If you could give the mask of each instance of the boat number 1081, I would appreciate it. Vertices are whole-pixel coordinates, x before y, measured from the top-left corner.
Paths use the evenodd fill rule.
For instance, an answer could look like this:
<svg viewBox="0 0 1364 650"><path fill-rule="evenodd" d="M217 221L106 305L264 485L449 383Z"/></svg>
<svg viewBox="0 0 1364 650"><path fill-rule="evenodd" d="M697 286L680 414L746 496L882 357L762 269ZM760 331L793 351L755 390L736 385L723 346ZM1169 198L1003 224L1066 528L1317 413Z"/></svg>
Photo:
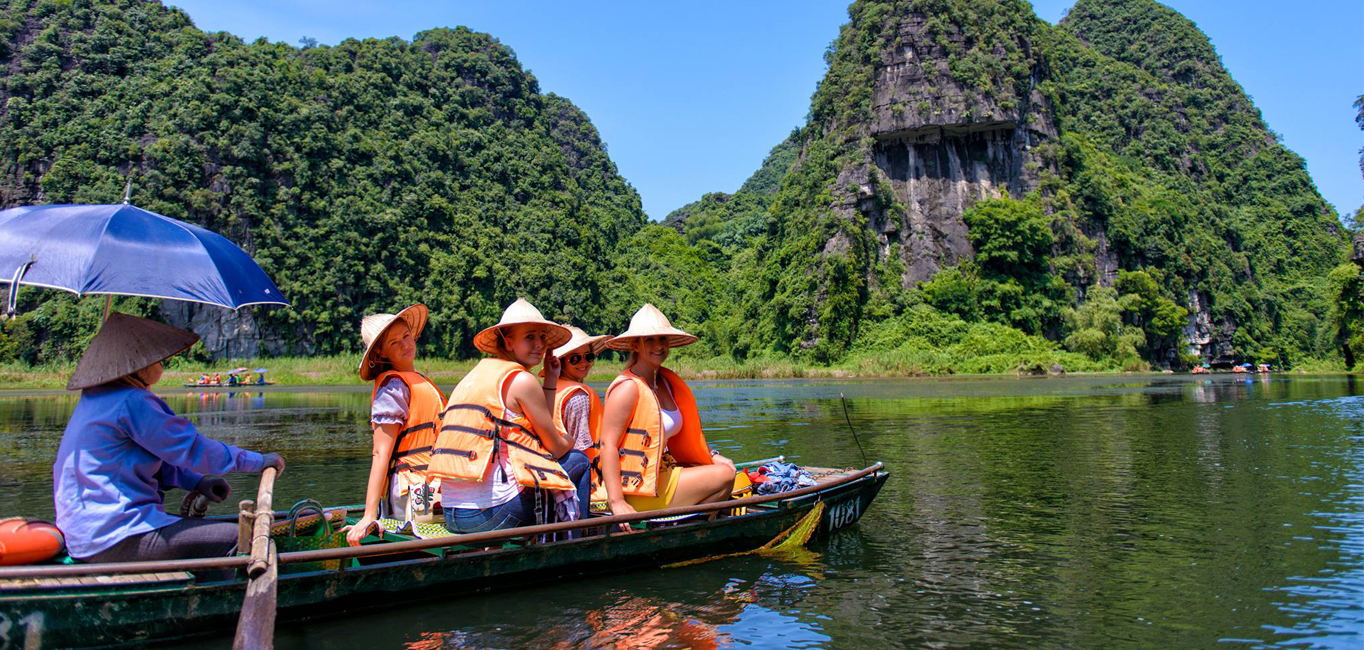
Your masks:
<svg viewBox="0 0 1364 650"><path fill-rule="evenodd" d="M849 500L829 507L828 512L828 527L830 531L835 530L856 522L860 514L860 499L851 499Z"/></svg>

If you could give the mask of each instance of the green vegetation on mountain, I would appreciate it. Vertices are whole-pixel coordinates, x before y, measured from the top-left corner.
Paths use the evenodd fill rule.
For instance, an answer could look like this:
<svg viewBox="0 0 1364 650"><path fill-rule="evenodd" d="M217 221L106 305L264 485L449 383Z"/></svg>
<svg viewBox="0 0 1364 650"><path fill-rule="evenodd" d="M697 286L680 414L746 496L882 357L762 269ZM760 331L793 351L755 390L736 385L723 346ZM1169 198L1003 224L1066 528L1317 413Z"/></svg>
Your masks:
<svg viewBox="0 0 1364 650"><path fill-rule="evenodd" d="M113 202L131 175L138 205L220 231L249 249L295 303L295 309L258 312L275 354L344 353L355 350L360 316L420 300L432 308L425 353L460 358L474 354L469 339L517 295L527 296L549 316L600 331L617 331L641 301L651 300L702 341L678 353L680 363L746 368L761 360L899 373L994 372L1063 366L1069 370L1132 369L1234 359L1287 365L1340 363L1350 345L1362 350L1359 266L1345 263L1348 232L1317 192L1301 158L1281 145L1193 22L1150 0L1080 0L1060 25L1046 25L1023 0L857 0L825 58L830 68L811 99L810 116L735 193L709 193L650 226L634 190L619 176L589 119L564 98L542 93L512 52L491 37L462 28L427 30L409 42L394 38L300 48L197 31L181 11L138 0L0 0L9 4L0 25L0 202ZM1016 128L998 142L1024 163L1010 179L949 178L981 189L951 215L926 210L888 171L884 148L896 138L960 138L966 161L993 169L970 138ZM0 358L43 363L67 359L94 327L96 305L25 289L19 319L0 327ZM934 260L933 275L913 275L915 235L903 224L938 233L964 227L963 255ZM897 134L877 125L887 114L910 124ZM886 78L916 80L884 94ZM911 174L945 174L921 161ZM126 307L152 313L152 304L125 300ZM880 107L881 96L916 98ZM945 125L969 135L929 132Z"/></svg>
<svg viewBox="0 0 1364 650"><path fill-rule="evenodd" d="M1289 364L1339 357L1334 325L1325 318L1336 302L1326 274L1344 259L1347 236L1334 211L1320 198L1300 158L1277 141L1243 91L1226 72L1207 38L1186 18L1150 0L1082 0L1054 27L1036 19L1027 3L1012 1L902 0L855 2L842 32L827 56L831 68L813 99L810 123L798 134L803 153L772 202L766 236L751 238L760 268L734 270L743 308L765 326L760 349L837 358L893 318L924 305L970 322L996 323L1048 338L1109 367L1185 366L1199 360L1186 354L1186 336L1206 335L1205 357ZM872 82L888 51L899 46L904 22L925 15L927 34L947 49L952 78L970 86L966 96L1023 97L1032 82L1047 100L1060 137L1040 143L1040 182L1027 198L984 200L962 214L975 255L920 284L900 283L897 245L881 246L867 223L838 208L847 172L871 159ZM877 170L871 174L876 209L897 216L908 209ZM699 249L729 224L707 219L703 228L683 230Z"/></svg>
<svg viewBox="0 0 1364 650"><path fill-rule="evenodd" d="M646 224L638 195L616 171L588 118L564 98L542 93L511 51L491 37L464 28L431 30L406 40L347 40L334 47L296 47L197 31L182 11L139 0L9 0L0 30L6 69L0 91L0 164L5 202L116 202L129 175L139 206L202 225L244 244L294 303L294 310L263 310L263 327L285 339L287 351L331 353L356 349L361 315L424 300L433 314L424 339L446 354L472 356L470 338L518 295L529 296L548 314L598 330L616 246ZM60 342L81 340L67 329L93 328L97 322L51 291L24 290L21 321L42 338L27 359L41 361L70 355Z"/></svg>

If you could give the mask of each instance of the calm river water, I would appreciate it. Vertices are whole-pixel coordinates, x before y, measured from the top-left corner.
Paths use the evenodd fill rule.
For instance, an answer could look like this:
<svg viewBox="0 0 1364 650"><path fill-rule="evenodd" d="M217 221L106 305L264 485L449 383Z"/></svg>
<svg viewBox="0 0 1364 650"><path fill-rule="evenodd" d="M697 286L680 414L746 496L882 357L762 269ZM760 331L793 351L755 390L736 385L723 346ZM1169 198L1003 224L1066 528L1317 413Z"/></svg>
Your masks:
<svg viewBox="0 0 1364 650"><path fill-rule="evenodd" d="M1104 378L735 382L699 382L697 389L708 439L736 460L785 454L799 462L833 466L863 465L839 401L842 392L869 461L884 460L893 476L860 524L813 543L814 555L800 563L748 558L592 579L492 595L458 594L417 607L280 627L277 648L658 647L1212 647L1364 647L1364 380L1348 377L1267 378L1131 376ZM238 395L166 392L173 409L192 416L206 434L248 448L282 452L289 464L278 485L277 505L312 496L330 504L360 502L368 465L367 390L287 389ZM75 398L65 394L0 394L0 513L50 516L50 464ZM255 492L253 476L233 476L233 501ZM192 647L230 647L225 641L201 641Z"/></svg>

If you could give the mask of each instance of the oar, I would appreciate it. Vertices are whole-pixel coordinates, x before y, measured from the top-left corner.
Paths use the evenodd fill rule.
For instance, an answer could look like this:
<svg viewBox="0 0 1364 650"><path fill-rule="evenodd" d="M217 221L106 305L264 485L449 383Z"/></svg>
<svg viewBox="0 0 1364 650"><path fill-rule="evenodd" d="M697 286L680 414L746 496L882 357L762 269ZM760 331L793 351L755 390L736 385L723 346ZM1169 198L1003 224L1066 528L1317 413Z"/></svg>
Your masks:
<svg viewBox="0 0 1364 650"><path fill-rule="evenodd" d="M780 456L764 459L750 461L736 464L735 469L742 469L750 467L766 465L766 464L774 462L784 462L785 456L780 454Z"/></svg>
<svg viewBox="0 0 1364 650"><path fill-rule="evenodd" d="M233 645L234 650L267 649L272 648L277 596L277 552L269 534L274 518L272 507L273 489L277 471L274 467L266 467L262 473L256 501L250 552L250 560L247 566L248 583Z"/></svg>

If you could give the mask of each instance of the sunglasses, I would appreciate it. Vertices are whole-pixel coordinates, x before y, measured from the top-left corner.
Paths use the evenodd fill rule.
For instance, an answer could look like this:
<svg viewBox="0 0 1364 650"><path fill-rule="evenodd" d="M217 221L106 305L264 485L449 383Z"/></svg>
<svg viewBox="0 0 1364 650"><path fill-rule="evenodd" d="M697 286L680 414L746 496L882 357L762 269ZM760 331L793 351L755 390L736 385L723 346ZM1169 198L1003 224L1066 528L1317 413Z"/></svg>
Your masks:
<svg viewBox="0 0 1364 650"><path fill-rule="evenodd" d="M570 365L577 365L585 359L587 363L594 363L597 358L596 354L589 352L585 354L575 353L567 357L566 362Z"/></svg>

